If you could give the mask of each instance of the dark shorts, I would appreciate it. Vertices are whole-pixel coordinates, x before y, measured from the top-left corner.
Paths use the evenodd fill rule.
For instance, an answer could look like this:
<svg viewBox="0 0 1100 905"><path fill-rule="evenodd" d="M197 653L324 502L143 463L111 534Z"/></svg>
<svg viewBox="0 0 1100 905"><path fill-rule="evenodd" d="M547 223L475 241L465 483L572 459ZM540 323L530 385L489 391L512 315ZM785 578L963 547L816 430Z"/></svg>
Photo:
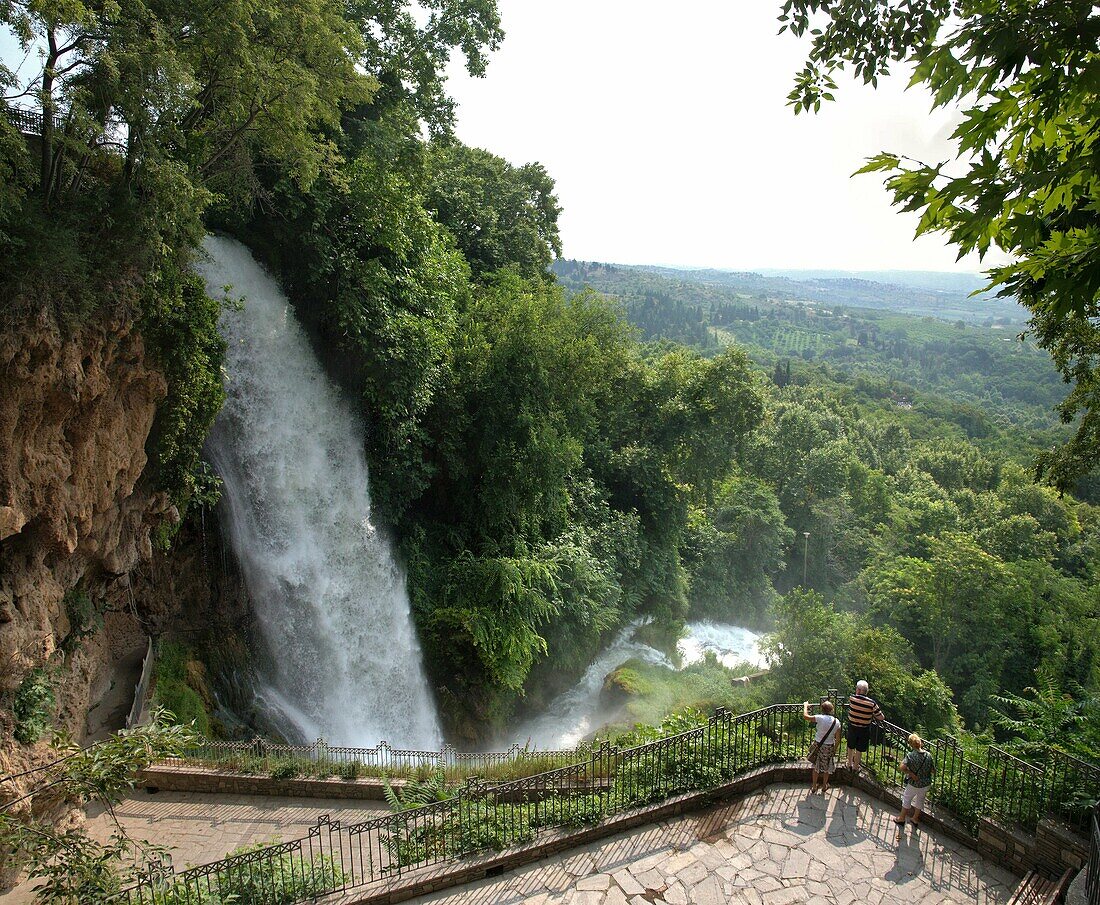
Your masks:
<svg viewBox="0 0 1100 905"><path fill-rule="evenodd" d="M865 753L868 750L870 738L870 726L861 726L849 725L847 731L847 744L850 749Z"/></svg>

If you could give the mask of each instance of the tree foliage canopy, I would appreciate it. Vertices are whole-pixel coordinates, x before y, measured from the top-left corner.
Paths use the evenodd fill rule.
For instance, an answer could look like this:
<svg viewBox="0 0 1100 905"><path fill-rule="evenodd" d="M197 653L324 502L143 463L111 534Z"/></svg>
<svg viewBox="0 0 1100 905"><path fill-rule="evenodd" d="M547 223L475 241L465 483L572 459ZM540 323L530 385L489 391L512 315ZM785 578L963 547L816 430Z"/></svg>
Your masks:
<svg viewBox="0 0 1100 905"><path fill-rule="evenodd" d="M962 254L998 249L1011 257L1012 263L990 269L991 286L1017 297L1032 310L1034 331L1073 388L1060 410L1067 423L1079 418L1076 437L1064 448L1042 457L1039 470L1058 487L1070 487L1074 478L1100 463L1100 383L1094 369L1099 342L1095 320L1100 313L1100 180L1096 178L1100 109L1100 16L1094 4L1080 0L884 0L786 0L780 19L796 35L812 34L809 58L789 98L796 110L819 109L822 100L833 100L834 73L847 67L872 86L898 62L914 67L911 82L929 88L937 106L961 104L964 116L953 134L954 159L918 162L886 151L870 160L860 172L884 172L897 206L921 214L917 232L942 231Z"/></svg>

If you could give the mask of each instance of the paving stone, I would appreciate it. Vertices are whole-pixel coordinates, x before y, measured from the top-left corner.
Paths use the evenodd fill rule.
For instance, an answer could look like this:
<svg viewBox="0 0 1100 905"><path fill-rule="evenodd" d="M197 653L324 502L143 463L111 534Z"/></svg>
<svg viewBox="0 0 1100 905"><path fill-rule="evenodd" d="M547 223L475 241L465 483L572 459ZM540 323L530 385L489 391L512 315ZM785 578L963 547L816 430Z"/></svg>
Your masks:
<svg viewBox="0 0 1100 905"><path fill-rule="evenodd" d="M587 853L575 855L564 860L562 864L562 869L568 874L575 877L583 877L595 872L595 865L591 855Z"/></svg>
<svg viewBox="0 0 1100 905"><path fill-rule="evenodd" d="M810 864L810 855L798 849L794 849L789 854L782 867L781 878L786 879L801 878L805 878Z"/></svg>
<svg viewBox="0 0 1100 905"><path fill-rule="evenodd" d="M693 905L724 905L725 896L718 878L712 875L707 877L690 888L688 898Z"/></svg>
<svg viewBox="0 0 1100 905"><path fill-rule="evenodd" d="M563 898L563 905L603 905L605 896L602 892L596 891L587 891L573 890Z"/></svg>
<svg viewBox="0 0 1100 905"><path fill-rule="evenodd" d="M662 851L657 853L637 860L631 863L628 867L629 872L636 876L646 872L654 868L665 860L667 856L665 852Z"/></svg>
<svg viewBox="0 0 1100 905"><path fill-rule="evenodd" d="M596 874L579 880L574 887L581 891L606 891L611 885L611 877L607 874Z"/></svg>
<svg viewBox="0 0 1100 905"><path fill-rule="evenodd" d="M640 895L645 891L645 887L641 884L629 870L623 869L612 874L612 878L625 895L629 896Z"/></svg>
<svg viewBox="0 0 1100 905"><path fill-rule="evenodd" d="M689 901L686 888L679 881L675 881L664 891L663 895L664 901L672 905L688 905Z"/></svg>
<svg viewBox="0 0 1100 905"><path fill-rule="evenodd" d="M667 875L678 875L680 871L696 863L698 859L689 851L685 851L677 853L658 866L659 871Z"/></svg>
<svg viewBox="0 0 1100 905"><path fill-rule="evenodd" d="M783 888L781 883L776 876L764 876L753 884L753 888L765 893L777 890Z"/></svg>
<svg viewBox="0 0 1100 905"><path fill-rule="evenodd" d="M667 884L665 877L657 869L653 869L635 877L645 889L655 889L664 888Z"/></svg>
<svg viewBox="0 0 1100 905"><path fill-rule="evenodd" d="M626 905L627 901L627 897L620 888L613 886L606 891L604 901L604 905Z"/></svg>
<svg viewBox="0 0 1100 905"><path fill-rule="evenodd" d="M696 860L691 864L676 873L676 879L680 881L685 887L693 887L705 877L711 874L710 869L702 862Z"/></svg>
<svg viewBox="0 0 1100 905"><path fill-rule="evenodd" d="M764 905L794 905L798 903L804 902L805 898L804 890L797 888L793 889L785 888L764 892L762 896Z"/></svg>

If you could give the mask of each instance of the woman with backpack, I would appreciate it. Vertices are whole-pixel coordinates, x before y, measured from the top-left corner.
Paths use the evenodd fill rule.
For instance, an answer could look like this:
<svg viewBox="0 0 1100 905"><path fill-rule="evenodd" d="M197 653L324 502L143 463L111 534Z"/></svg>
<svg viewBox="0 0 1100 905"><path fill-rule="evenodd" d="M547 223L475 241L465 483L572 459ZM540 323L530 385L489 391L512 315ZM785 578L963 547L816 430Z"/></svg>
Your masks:
<svg viewBox="0 0 1100 905"><path fill-rule="evenodd" d="M935 772L935 763L932 755L923 750L923 742L920 736L915 733L908 736L908 742L911 749L900 762L901 769L907 780L903 789L901 814L895 820L901 833L907 818L911 818L914 827L918 826L927 795Z"/></svg>
<svg viewBox="0 0 1100 905"><path fill-rule="evenodd" d="M828 791L830 777L836 767L836 756L839 740L840 721L833 715L834 707L832 703L826 700L820 704L822 714L811 714L808 700L803 705L803 716L807 721L816 723L815 739L807 753L807 758L811 763L811 794L816 791L820 781L820 787L822 794Z"/></svg>

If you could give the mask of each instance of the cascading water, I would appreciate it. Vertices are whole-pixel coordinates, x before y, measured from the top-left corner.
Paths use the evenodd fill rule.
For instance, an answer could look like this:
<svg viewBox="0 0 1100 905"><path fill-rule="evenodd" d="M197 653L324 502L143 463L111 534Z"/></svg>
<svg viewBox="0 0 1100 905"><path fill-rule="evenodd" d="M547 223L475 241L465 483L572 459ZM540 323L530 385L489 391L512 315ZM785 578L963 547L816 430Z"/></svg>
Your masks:
<svg viewBox="0 0 1100 905"><path fill-rule="evenodd" d="M227 400L209 439L207 450L224 483L223 508L227 531L242 568L266 649L257 696L305 739L322 737L343 745L372 745L384 739L409 747L436 748L442 737L412 621L403 573L385 537L372 525L362 423L323 371L280 288L239 242L211 236L204 245L209 260L199 268L210 292L220 295L227 284L244 305L223 315L222 329L227 341Z"/></svg>
<svg viewBox="0 0 1100 905"><path fill-rule="evenodd" d="M729 666L746 662L754 666L764 666L758 646L759 636L746 628L707 621L687 623L684 635L677 643L678 663L674 663L669 656L648 644L634 639L635 631L645 623L644 619L628 624L590 665L576 685L553 700L546 710L520 725L510 736L515 743L541 749L569 748L576 745L618 714L618 708L608 709L600 699L605 677L616 668L632 658L674 669L680 669L704 659L707 652L713 652L720 663Z"/></svg>

